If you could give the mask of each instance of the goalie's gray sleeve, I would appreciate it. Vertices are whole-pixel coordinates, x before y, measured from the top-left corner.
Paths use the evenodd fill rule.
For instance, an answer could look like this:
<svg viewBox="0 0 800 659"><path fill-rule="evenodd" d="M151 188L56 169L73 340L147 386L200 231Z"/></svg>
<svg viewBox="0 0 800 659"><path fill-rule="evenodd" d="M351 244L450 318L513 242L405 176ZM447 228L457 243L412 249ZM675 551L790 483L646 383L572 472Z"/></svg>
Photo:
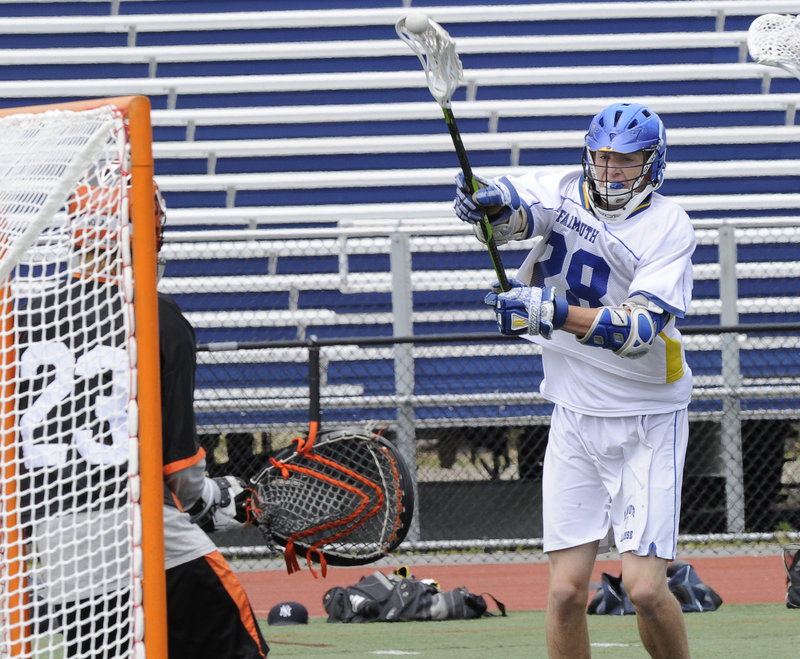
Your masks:
<svg viewBox="0 0 800 659"><path fill-rule="evenodd" d="M181 507L185 510L191 509L202 496L208 492L207 478L205 474L206 462L203 457L199 459L194 459L183 461L180 469L174 469L165 475L165 484L179 502Z"/></svg>
<svg viewBox="0 0 800 659"><path fill-rule="evenodd" d="M194 462L188 460L181 468L165 476L165 483L180 504L181 508L190 515L192 521L205 530L213 526L213 517L215 510L221 499L221 494L219 485L205 474L206 460L202 458Z"/></svg>
<svg viewBox="0 0 800 659"><path fill-rule="evenodd" d="M214 511L221 497L220 487L210 478L205 478L203 484L203 489L200 495L186 511L191 516L191 521L207 531L213 530L213 517Z"/></svg>

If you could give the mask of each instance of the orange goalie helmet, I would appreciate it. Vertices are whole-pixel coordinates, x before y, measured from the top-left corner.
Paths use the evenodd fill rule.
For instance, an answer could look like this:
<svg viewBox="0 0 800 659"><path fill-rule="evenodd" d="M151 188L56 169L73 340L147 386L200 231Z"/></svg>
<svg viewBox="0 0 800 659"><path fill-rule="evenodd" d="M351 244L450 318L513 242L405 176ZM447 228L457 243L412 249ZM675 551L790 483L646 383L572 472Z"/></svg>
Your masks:
<svg viewBox="0 0 800 659"><path fill-rule="evenodd" d="M66 208L71 224L74 228L74 241L77 246L95 249L109 249L115 247L118 239L118 226L112 225L120 210L121 188L81 184L73 192L67 200ZM163 242L163 231L166 221L166 204L155 179L153 183L154 195L154 220L156 243L156 252L160 252ZM125 190L125 195L130 195L130 185Z"/></svg>

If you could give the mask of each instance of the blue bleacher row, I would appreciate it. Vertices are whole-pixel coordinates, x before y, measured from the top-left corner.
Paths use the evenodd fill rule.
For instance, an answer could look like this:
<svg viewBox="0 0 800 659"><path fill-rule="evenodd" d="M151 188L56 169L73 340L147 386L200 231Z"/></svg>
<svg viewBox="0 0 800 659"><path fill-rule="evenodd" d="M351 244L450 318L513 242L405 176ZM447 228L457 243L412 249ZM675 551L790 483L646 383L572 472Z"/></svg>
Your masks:
<svg viewBox="0 0 800 659"><path fill-rule="evenodd" d="M746 54L746 31L754 17L767 12L796 13L797 3L784 0L726 0L594 2L482 2L345 0L256 3L236 0L226 3L125 0L113 2L0 3L0 105L7 106L141 93L151 97L156 175L170 207L163 289L175 296L197 328L200 343L390 336L394 333L389 235L406 231L412 244L413 331L417 334L494 331L491 312L479 303L493 276L486 253L451 214L452 180L458 165L437 104L430 96L419 62L394 33L394 22L411 8L425 10L453 34L462 57L465 78L452 103L475 171L488 176L544 165L567 168L577 165L588 117L615 99L641 100L664 117L669 139L667 179L661 191L683 203L698 226L695 299L686 327L720 323L718 229L725 220L737 218L739 322L800 321L800 243L793 231L800 208L799 81L782 69L756 64ZM548 414L536 391L540 377L538 357L519 360L511 344L491 345L490 358L455 348L415 348L415 392L425 403L414 408L421 423L480 423L490 418ZM238 351L201 353L198 407L204 425L270 427L305 419L308 397L304 356L271 355L240 365ZM326 364L323 406L329 419L396 416L392 354L355 347ZM798 377L797 350L775 336L764 343L743 341L742 376L751 381L767 372L778 383ZM688 355L702 388L719 386L721 352L718 337L687 337ZM745 409L796 407L792 397L749 398ZM718 412L719 398L708 392L693 404L698 413ZM507 269L519 267L526 249L502 249ZM765 238L755 226L778 227Z"/></svg>
<svg viewBox="0 0 800 659"><path fill-rule="evenodd" d="M422 71L417 69L382 71L369 66L366 70L351 72L279 74L237 74L156 78L140 77L118 78L40 78L0 81L5 107L26 105L25 100L39 103L58 102L84 97L99 97L138 94L148 95L155 109L242 107L251 106L351 104L426 101L429 97ZM588 96L623 97L651 94L727 94L788 93L796 90L795 80L786 71L754 63L640 64L588 65L585 60L579 64L545 67L477 68L465 72L463 85L453 96L453 102L498 99L514 100L536 98L580 98ZM639 55L631 52L628 59Z"/></svg>
<svg viewBox="0 0 800 659"><path fill-rule="evenodd" d="M180 173L207 174L227 174L253 172L282 172L411 169L423 163L426 168L453 167L454 154L449 136L440 134L409 134L397 136L302 138L284 138L187 142L166 142L156 145L155 152L161 175ZM790 160L796 157L800 126L773 125L764 127L744 126L717 128L672 128L669 133L669 163L701 161L711 162L758 159L769 144L772 158ZM466 136L465 145L472 159L484 167L562 165L580 157L584 131L552 131L539 135L528 131L477 134L471 133Z"/></svg>
<svg viewBox="0 0 800 659"><path fill-rule="evenodd" d="M415 360L413 405L418 425L469 425L478 419L492 419L495 425L511 424L540 415L548 415L550 406L537 394L542 375L540 359L515 345L500 353L487 346L487 357L459 356L457 350L441 349L438 356ZM304 363L261 363L235 368L231 364L202 360L198 373L198 414L201 427L268 429L286 426L302 427L307 420L307 369ZM327 386L323 388L321 403L325 422L357 422L361 420L396 421L401 400L396 394L394 364L391 357L367 359L343 359L332 361L326 371ZM751 383L739 400L744 415L782 415L797 419L797 374L800 362L794 340L787 348L755 348L743 352L741 372L745 384ZM697 391L717 391L722 356L719 350L689 350L686 355L697 381L696 395L689 409L693 416L707 418L721 412L722 398L719 392L703 397ZM233 380L237 383L237 393L232 397L220 392ZM251 400L238 392L239 386L252 390ZM329 390L347 390L345 395L327 394ZM777 385L763 385L768 375ZM295 400L295 406L286 405L287 399Z"/></svg>
<svg viewBox="0 0 800 659"><path fill-rule="evenodd" d="M388 253L352 254L348 257L348 273L340 276L339 255L284 256L274 266L265 258L253 258L245 254L239 257L208 258L203 260L169 261L161 289L174 295L184 310L190 313L219 311L228 312L264 309L310 312L323 309L334 314L355 314L366 311L382 315L382 321L373 321L368 327L355 322L340 328L319 323L306 326L305 333L325 338L391 334L391 283L386 274L389 268ZM740 318L743 323L774 322L778 316L792 323L800 320L797 310L770 307L769 303L746 306L746 302L797 295L798 263L800 259L800 244L794 242L776 242L739 246L738 257L740 274L739 280ZM463 251L412 254L413 271L428 279L425 290L414 290L413 305L416 312L433 314L458 309L474 309L491 283L494 274L486 268L488 257L475 240L476 247ZM198 318L198 333L202 341L286 340L306 338L298 334L297 323L289 314L284 322L258 328L257 337L248 334L246 322L237 327L225 328L205 327ZM707 264L714 267L719 258L716 244L700 244L695 253L694 305L719 298L718 267L702 269ZM447 327L444 331L486 331L488 326L447 316L432 325ZM686 324L712 324L719 321L719 308L700 308L682 322ZM501 250L509 272L521 264L525 251ZM351 292L340 286L346 277Z"/></svg>
<svg viewBox="0 0 800 659"><path fill-rule="evenodd" d="M253 11L253 3L245 0L229 1L223 4L206 2L120 2L0 3L0 15L5 17L2 33L16 47L80 45L117 46L245 42L251 34L258 42L303 41L323 42L331 39L362 38L374 34L382 34L409 10L409 2L332 2L326 1L270 2L266 11ZM622 26L622 32L713 31L745 29L756 15L767 12L790 13L797 7L791 2L761 0L757 2L695 0L691 2L507 2L500 5L471 0L418 3L412 9L425 10L434 19L446 26L456 38L472 34L505 36L516 34L607 34ZM110 10L106 15L97 10L106 4ZM27 16L16 16L24 8ZM51 11L34 11L37 6Z"/></svg>
<svg viewBox="0 0 800 659"><path fill-rule="evenodd" d="M5 35L51 36L59 48L8 48L6 75L19 79L0 82L0 97L51 100L70 94L93 96L139 92L150 95L156 107L184 105L190 111L217 106L221 110L256 104L271 109L299 103L310 108L374 105L377 118L397 104L425 103L435 112L416 59L393 34L393 23L406 9L374 6L371 11L355 10L202 13L6 21ZM446 21L456 37L464 30L482 34L463 37L465 84L456 94L457 105L476 103L469 97L501 101L584 98L588 89L607 98L669 93L672 98L762 96L768 105L741 114L739 135L721 133L717 141L677 141L669 154L674 162L741 160L750 162L767 148L770 159L786 159L787 171L746 179L713 175L712 187L691 177L670 177L664 191L669 194L780 191L796 184L791 166L793 132L744 138L755 120L779 130L794 114L795 99L776 113L773 96L796 92L796 81L782 70L745 61L745 28L758 12L786 10L788 3L626 3L605 3L601 12L579 4L437 7L431 16ZM451 167L456 164L439 121L341 120L301 124L337 146L334 153L321 141L292 144L274 138L287 135L287 120L206 126L203 146L167 142L159 120L155 122L156 169L173 207L234 205L270 206L306 203L311 188L316 204L390 202L412 197L422 200L442 199L449 192L442 186L345 185L340 181L327 183L321 173L332 172ZM499 143L493 147L475 137L474 160L482 166L560 164L576 161L573 137L555 141L556 124L568 120L576 136L599 104L577 116L554 108L550 116L516 116L499 124L502 132L526 130L553 137L544 145L529 137L527 145ZM183 46L99 46L63 47L67 29L79 29L87 41L105 34L172 35ZM338 41L326 41L317 33L313 47L303 49L280 31L291 25L337 30ZM710 118L711 122L728 121L731 113L716 110L674 116L676 129ZM357 133L365 126L388 139L365 146L361 140L350 149L341 139L349 129ZM248 185L237 181L254 173L290 172L300 185L259 177ZM366 25L383 31L383 41L357 39L355 33ZM467 145L484 122L467 118L462 127ZM299 61L321 68L315 73L280 68ZM233 65L243 71L210 72L204 66ZM125 72L124 61L139 60L146 69ZM246 41L253 26L265 30L250 46ZM619 28L620 35L600 29L606 18ZM566 38L549 30L554 24L573 31ZM204 183L180 177L210 172ZM404 136L409 144L422 143L420 151L398 146ZM236 44L226 45L222 33L237 33ZM67 69L62 72L46 69L54 59ZM657 23L658 29L643 30L641 20ZM500 26L504 37L485 35ZM680 22L680 30L669 31L669 21ZM508 30L518 30L522 36L508 39ZM182 66L184 71L165 71L164 66ZM614 62L603 59L616 51L620 57ZM266 63L268 74L253 68ZM726 98L720 97L718 107L727 108ZM270 143L252 141L259 135ZM206 145L211 153L197 155ZM532 67L525 58L538 58Z"/></svg>
<svg viewBox="0 0 800 659"><path fill-rule="evenodd" d="M0 49L0 63L7 65L0 78L7 81L48 78L72 78L75 64L84 66L84 78L167 78L251 74L279 76L303 74L409 70L409 50L397 37L392 26L386 25L380 39L315 42L312 48L281 36L287 43L266 44L262 42L206 45L179 45L87 47L34 47ZM516 68L587 65L586 54L592 53L591 66L629 64L630 52L647 51L650 64L688 63L733 63L746 61L747 30L651 32L646 30L638 34L538 35L531 31L530 24L514 24L519 35L488 36L484 29L480 36L457 39L460 56L466 71L512 66Z"/></svg>
<svg viewBox="0 0 800 659"><path fill-rule="evenodd" d="M328 326L318 322L310 327L321 338L348 335L387 335L391 329L390 232L377 226L350 230L342 228L251 231L247 233L204 231L204 242L181 242L182 233L169 236L163 252L168 264L161 289L175 295L187 312L270 310L289 312L282 321L257 329L260 337L278 340L304 339L310 328L297 332L301 314L313 321L313 310L319 309L321 320L333 314L353 314L354 321ZM436 223L421 225L409 239L415 312L433 314L438 310L473 309L494 277L484 248L474 238L468 228L453 217L438 220L449 235L427 235ZM780 316L792 322L798 320L796 308L776 307L760 300L796 295L800 246L793 216L758 219L760 226L754 220L738 219L737 246L739 312L742 322L774 322ZM698 245L695 255L695 311L684 323L707 324L719 322L719 307L700 305L719 298L720 256L716 229L698 229ZM218 337L216 328L199 318L195 322L204 341L251 340L243 320L239 329L227 328ZM524 242L501 248L505 267L511 271L520 265L531 244ZM447 317L437 323L456 331L475 324L471 318L457 319ZM377 315L368 326L358 323L357 314L366 310Z"/></svg>

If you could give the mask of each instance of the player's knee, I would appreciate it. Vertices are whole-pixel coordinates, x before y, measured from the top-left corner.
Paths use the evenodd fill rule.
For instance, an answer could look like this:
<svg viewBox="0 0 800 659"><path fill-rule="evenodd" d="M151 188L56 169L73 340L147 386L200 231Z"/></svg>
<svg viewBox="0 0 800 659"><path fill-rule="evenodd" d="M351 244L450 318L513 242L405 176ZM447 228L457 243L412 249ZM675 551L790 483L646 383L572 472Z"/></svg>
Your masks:
<svg viewBox="0 0 800 659"><path fill-rule="evenodd" d="M629 583L624 582L625 588L632 603L638 614L642 615L649 618L660 617L663 613L663 607L672 604L673 599L677 604L677 601L668 588L665 578L662 583L656 583L649 580L639 579Z"/></svg>
<svg viewBox="0 0 800 659"><path fill-rule="evenodd" d="M548 597L548 604L551 611L557 615L564 615L577 610L582 610L585 608L588 594L588 587L583 589L580 585L568 580L550 582Z"/></svg>

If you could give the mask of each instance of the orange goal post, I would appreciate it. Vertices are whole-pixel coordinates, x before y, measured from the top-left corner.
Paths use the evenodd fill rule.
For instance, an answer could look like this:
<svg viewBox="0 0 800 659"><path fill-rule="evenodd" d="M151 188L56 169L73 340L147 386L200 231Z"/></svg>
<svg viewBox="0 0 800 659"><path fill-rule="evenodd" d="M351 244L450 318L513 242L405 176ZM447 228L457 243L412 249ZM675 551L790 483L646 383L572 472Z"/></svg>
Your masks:
<svg viewBox="0 0 800 659"><path fill-rule="evenodd" d="M150 101L142 95L0 110L0 489L0 658L81 656L162 659L167 656L163 528L163 502L156 248Z"/></svg>

